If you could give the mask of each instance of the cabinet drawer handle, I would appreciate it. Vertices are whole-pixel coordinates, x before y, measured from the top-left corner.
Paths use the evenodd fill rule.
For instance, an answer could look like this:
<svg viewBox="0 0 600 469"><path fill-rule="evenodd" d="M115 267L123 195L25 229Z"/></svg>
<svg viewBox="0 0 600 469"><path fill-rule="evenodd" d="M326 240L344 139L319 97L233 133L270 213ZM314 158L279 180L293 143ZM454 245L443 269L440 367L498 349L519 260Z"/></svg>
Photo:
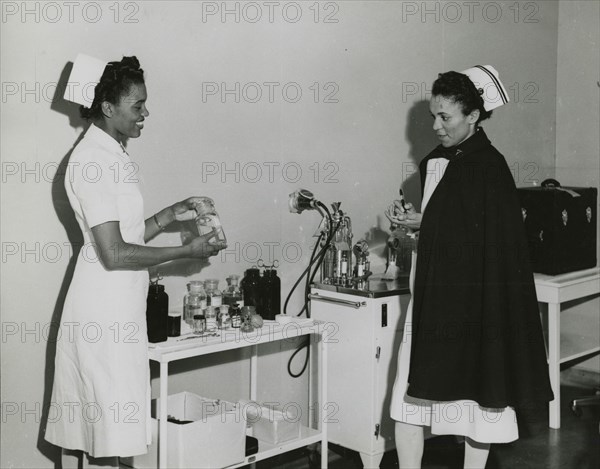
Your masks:
<svg viewBox="0 0 600 469"><path fill-rule="evenodd" d="M322 296L316 293L314 294L308 294L309 299L314 300L326 302L340 305L354 307L352 308L358 309L362 307L367 305L366 301L353 301Z"/></svg>

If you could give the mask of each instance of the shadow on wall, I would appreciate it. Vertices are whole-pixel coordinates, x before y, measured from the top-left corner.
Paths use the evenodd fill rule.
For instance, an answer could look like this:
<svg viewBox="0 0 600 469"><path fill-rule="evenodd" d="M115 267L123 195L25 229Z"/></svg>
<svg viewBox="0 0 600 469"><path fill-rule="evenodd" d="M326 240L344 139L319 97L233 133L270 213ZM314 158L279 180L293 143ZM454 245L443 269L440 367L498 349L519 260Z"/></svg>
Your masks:
<svg viewBox="0 0 600 469"><path fill-rule="evenodd" d="M403 173L402 187L404 192L405 201L413 203L418 212L420 211L422 188L421 190L420 176L418 170L419 164L435 147L439 145L439 141L436 136L432 128L433 122L430 111L428 100L423 100L414 104L410 110L408 116L406 131L406 138L410 145L409 157L411 161L406 163L406 169Z"/></svg>
<svg viewBox="0 0 600 469"><path fill-rule="evenodd" d="M83 236L69 202L64 186L68 171L68 163L71 153L82 137L83 132L62 159L58 166L56 173L51 185L51 195L53 204L57 217L65 229L70 244L72 256L69 260L54 307L51 320L51 326L48 338L45 357L46 363L44 381L44 389L42 411L37 446L38 450L54 463L55 468L61 468L61 450L47 442L44 438L47 418L49 413L54 375L54 362L57 340L59 336L59 326L65 299L74 271L77 257L83 244ZM74 128L81 128L87 125L80 115L78 106L65 100L62 95L73 65L70 61L64 68L60 76L50 109L65 115L69 118L69 125Z"/></svg>
<svg viewBox="0 0 600 469"><path fill-rule="evenodd" d="M432 128L432 121L428 100L423 100L414 104L409 110L405 136L410 145L409 155L410 161L403 162L397 188L402 188L406 202L411 202L417 211L420 211L422 191L419 170L419 164L425 156L429 154L439 143ZM384 259L388 259L388 250L387 241L390 235L391 229L385 214L377 217L378 221L377 226L373 228L364 236L368 243L370 251ZM388 207L382 207L382 211Z"/></svg>

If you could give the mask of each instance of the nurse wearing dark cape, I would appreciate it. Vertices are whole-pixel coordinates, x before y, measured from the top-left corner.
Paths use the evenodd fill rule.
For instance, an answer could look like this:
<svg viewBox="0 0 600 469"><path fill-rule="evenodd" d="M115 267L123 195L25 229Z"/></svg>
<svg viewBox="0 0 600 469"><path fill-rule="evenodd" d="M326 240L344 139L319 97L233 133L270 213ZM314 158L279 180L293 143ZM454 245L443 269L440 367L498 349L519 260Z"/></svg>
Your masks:
<svg viewBox="0 0 600 469"><path fill-rule="evenodd" d="M424 427L431 427L431 433L465 436L465 468L485 467L491 443L505 443L519 439L515 408L525 408L552 400L544 343L520 206L513 177L503 156L492 145L479 123L490 116L493 109L509 101L495 68L477 66L461 73L449 72L440 75L433 85L430 109L434 121L433 128L441 142L420 164L422 195L422 213L416 213L412 205L395 202L386 213L392 224L406 226L418 232L418 246L411 272L411 301L408 308L390 412L396 422L396 443L400 468L420 468L423 452Z"/></svg>

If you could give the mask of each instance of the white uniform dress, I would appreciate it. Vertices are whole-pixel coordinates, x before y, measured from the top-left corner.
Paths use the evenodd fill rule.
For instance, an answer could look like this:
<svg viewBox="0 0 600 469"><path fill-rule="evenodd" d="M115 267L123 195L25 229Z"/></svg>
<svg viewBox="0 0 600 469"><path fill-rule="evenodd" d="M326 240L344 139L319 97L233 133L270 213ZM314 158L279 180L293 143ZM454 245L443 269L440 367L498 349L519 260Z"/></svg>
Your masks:
<svg viewBox="0 0 600 469"><path fill-rule="evenodd" d="M443 402L414 398L406 394L410 364L410 357L412 338L411 330L413 302L411 297L407 310L404 332L398 355L398 369L392 393L390 413L394 420L411 424L431 427L431 433L435 435L462 435L481 443L505 443L518 439L518 429L515 411L511 406L501 409L483 408L472 400L463 400ZM428 202L443 176L448 160L441 158L428 161L421 212L424 212ZM413 292L416 266L416 255L413 251L410 279L410 287Z"/></svg>
<svg viewBox="0 0 600 469"><path fill-rule="evenodd" d="M91 227L110 221L118 221L124 242L144 245L143 200L137 183L137 168L119 143L98 127L91 125L71 156L65 178L66 191L83 235L84 243L79 253L73 277L65 301L56 351L54 383L45 436L46 440L65 449L82 450L94 457L130 456L146 453L151 440L150 423L150 381L145 312L149 277L146 269L111 271L106 270L96 254ZM124 255L111 248L111 255Z"/></svg>

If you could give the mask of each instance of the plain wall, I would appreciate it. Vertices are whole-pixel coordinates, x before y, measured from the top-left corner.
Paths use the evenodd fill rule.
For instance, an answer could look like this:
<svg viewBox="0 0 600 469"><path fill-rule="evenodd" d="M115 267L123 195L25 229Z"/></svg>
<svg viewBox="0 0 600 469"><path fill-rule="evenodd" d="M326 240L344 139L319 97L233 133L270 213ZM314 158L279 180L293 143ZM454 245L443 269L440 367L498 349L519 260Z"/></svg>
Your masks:
<svg viewBox="0 0 600 469"><path fill-rule="evenodd" d="M56 331L49 325L58 321L72 271L70 245L82 239L62 188L63 178L58 171L84 127L75 106L63 101L54 84L65 83L70 64L79 51L112 61L135 53L146 72L150 115L140 138L129 142L128 151L140 168L146 216L190 195L208 195L216 201L229 241L229 249L208 263L182 262L159 268L173 307L178 309L189 279L219 278L239 274L262 258L268 264L279 259L283 299L306 266L320 218L316 212L288 213L288 194L299 188L307 188L326 204L339 200L352 219L355 241L364 238L370 243L373 272L382 274L385 264L384 242L389 228L383 213L403 185L408 200L419 203L416 163L435 146L427 102L432 82L440 71L465 69L475 64L494 64L510 93L511 104L499 109L484 127L497 148L505 155L519 186L555 176L558 2L516 2L512 0L446 7L444 2L357 1L281 3L270 19L268 6L258 1L262 17L239 1L225 6L240 15L202 15L224 5L220 2L156 1L93 5L85 1L71 11L65 2L52 2L54 10L39 2L2 2L2 112L2 228L2 444L1 467L52 467L59 452L43 440L44 409L50 398ZM206 361L178 366L169 387L172 392L184 389L233 400L247 393L247 361L233 361L239 353ZM293 344L269 347L261 358L259 397L306 403L305 377L295 380L287 377L286 366ZM179 233L164 233L152 245L178 245ZM302 300L294 295L288 313L297 314ZM564 42L566 49L580 52L575 44Z"/></svg>
<svg viewBox="0 0 600 469"><path fill-rule="evenodd" d="M598 23L600 16L600 3L585 1L560 1L559 14L557 88L556 175L556 179L566 186L591 187L600 188L600 60L598 49L600 42L600 30ZM591 300L567 305L562 314L562 329L576 341L585 341L591 345L600 343L600 302L597 297ZM578 365L579 368L600 374L600 355ZM598 233L600 225L596 219ZM573 352L582 351L574 348ZM600 252L598 244L596 252Z"/></svg>

